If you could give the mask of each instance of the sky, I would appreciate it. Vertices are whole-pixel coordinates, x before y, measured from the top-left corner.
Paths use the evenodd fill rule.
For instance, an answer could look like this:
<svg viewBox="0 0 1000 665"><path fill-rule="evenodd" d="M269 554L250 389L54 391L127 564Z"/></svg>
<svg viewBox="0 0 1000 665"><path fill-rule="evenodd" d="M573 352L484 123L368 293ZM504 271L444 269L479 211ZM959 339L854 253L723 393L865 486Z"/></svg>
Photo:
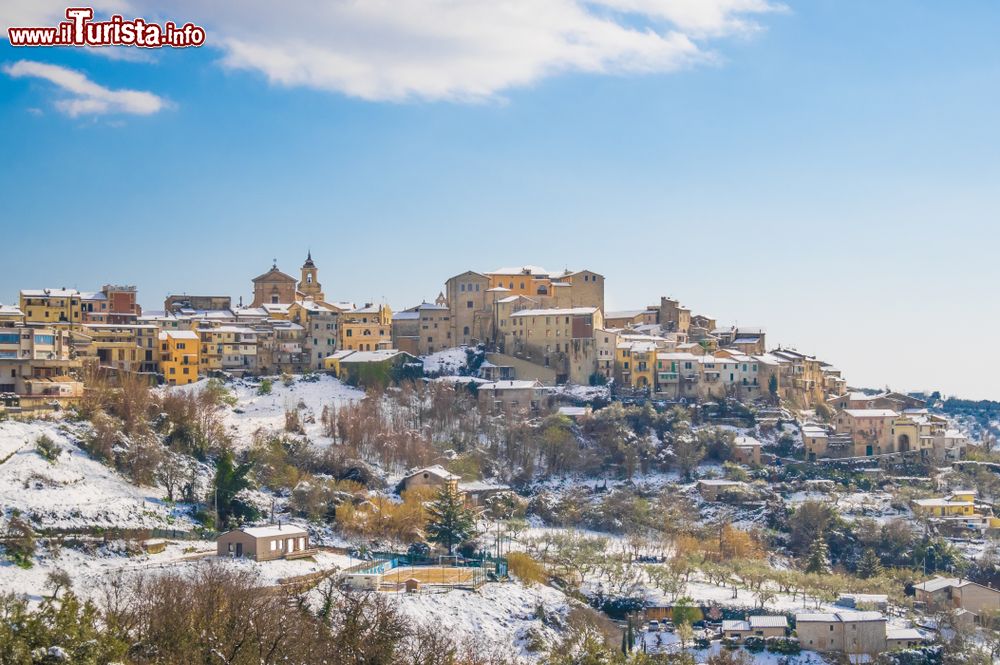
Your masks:
<svg viewBox="0 0 1000 665"><path fill-rule="evenodd" d="M594 270L605 275L607 309L641 308L667 294L722 322L764 326L770 342L816 355L841 369L852 386L945 392L971 398L1000 399L1000 355L991 349L999 327L1000 69L1000 5L992 0L592 0L376 0L318 3L219 2L100 0L95 11L205 27L205 46L185 49L16 48L0 38L0 302L16 302L18 289L67 286L94 291L107 282L135 284L146 309L160 309L167 293L218 293L249 299L252 279L272 264L294 276L311 249L328 300L386 301L396 310L436 297L449 275L523 264ZM66 7L46 1L13 0L0 6L1 27L56 25Z"/></svg>

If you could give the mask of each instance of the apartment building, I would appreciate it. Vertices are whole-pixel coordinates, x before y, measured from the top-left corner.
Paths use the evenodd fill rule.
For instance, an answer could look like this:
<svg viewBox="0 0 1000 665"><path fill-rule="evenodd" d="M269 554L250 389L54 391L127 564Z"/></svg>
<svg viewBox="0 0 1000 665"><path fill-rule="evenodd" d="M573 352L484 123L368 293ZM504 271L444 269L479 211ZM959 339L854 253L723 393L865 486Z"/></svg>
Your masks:
<svg viewBox="0 0 1000 665"><path fill-rule="evenodd" d="M4 395L4 403L24 409L32 409L55 401L65 405L79 399L83 393L83 385L76 376L81 363L73 356L69 331L55 327L0 324L0 395Z"/></svg>
<svg viewBox="0 0 1000 665"><path fill-rule="evenodd" d="M363 307L346 311L340 313L340 350L372 351L392 348L392 310L386 305L375 305L367 302Z"/></svg>
<svg viewBox="0 0 1000 665"><path fill-rule="evenodd" d="M885 454L895 452L892 423L900 414L888 409L846 409L835 416L834 421L836 432L850 435L854 443L854 457Z"/></svg>
<svg viewBox="0 0 1000 665"><path fill-rule="evenodd" d="M514 312L505 320L503 349L505 353L555 370L557 383L587 384L597 368L597 346L595 340L595 330L603 328L603 316L600 309L593 307L575 307L573 308L525 309Z"/></svg>
<svg viewBox="0 0 1000 665"><path fill-rule="evenodd" d="M159 369L159 327L153 324L97 323L84 323L80 332L90 340L84 355L86 359L92 359L102 368L133 373L156 374Z"/></svg>

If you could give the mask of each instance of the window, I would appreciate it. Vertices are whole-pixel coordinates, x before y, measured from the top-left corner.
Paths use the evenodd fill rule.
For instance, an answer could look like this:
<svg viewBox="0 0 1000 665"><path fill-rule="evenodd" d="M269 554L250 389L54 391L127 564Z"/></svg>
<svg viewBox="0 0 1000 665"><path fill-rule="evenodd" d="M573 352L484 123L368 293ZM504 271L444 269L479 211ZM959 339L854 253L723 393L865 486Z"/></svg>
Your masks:
<svg viewBox="0 0 1000 665"><path fill-rule="evenodd" d="M463 283L461 284L460 285L460 292L465 292L465 284Z"/></svg>
<svg viewBox="0 0 1000 665"><path fill-rule="evenodd" d="M473 301L467 301L467 308L471 308L470 309L474 307L474 305Z"/></svg>
<svg viewBox="0 0 1000 665"><path fill-rule="evenodd" d="M463 329L463 335L464 335L468 336L470 333L470 328L467 326L466 325Z"/></svg>

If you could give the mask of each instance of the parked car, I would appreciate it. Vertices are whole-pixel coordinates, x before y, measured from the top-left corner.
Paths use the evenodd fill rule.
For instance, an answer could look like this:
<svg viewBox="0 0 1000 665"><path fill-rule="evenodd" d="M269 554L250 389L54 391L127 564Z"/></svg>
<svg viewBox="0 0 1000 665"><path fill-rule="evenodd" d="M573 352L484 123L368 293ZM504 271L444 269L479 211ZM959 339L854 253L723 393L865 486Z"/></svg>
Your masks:
<svg viewBox="0 0 1000 665"><path fill-rule="evenodd" d="M647 631L652 632L657 632L659 629L659 624L658 620L651 620L648 625Z"/></svg>

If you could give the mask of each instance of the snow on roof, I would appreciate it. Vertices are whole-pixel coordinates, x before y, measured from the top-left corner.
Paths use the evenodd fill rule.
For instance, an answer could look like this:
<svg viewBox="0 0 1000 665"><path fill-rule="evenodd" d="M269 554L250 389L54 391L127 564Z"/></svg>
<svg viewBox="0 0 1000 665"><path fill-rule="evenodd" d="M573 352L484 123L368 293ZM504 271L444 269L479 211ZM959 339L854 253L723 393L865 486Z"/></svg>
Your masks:
<svg viewBox="0 0 1000 665"><path fill-rule="evenodd" d="M433 465L426 467L420 468L406 475L403 480L408 479L421 474L427 474L436 476L445 480L460 480L460 476L452 473L440 465Z"/></svg>
<svg viewBox="0 0 1000 665"><path fill-rule="evenodd" d="M886 619L880 612L870 611L843 611L845 612L823 613L800 613L795 615L796 623L809 622L838 622L842 623L876 621L886 621Z"/></svg>
<svg viewBox="0 0 1000 665"><path fill-rule="evenodd" d="M759 615L759 616L749 616L749 623L752 628L787 628L788 624L787 617L783 615Z"/></svg>
<svg viewBox="0 0 1000 665"><path fill-rule="evenodd" d="M735 445L738 447L758 447L763 446L761 442L753 437L749 436L737 436L735 439Z"/></svg>
<svg viewBox="0 0 1000 665"><path fill-rule="evenodd" d="M632 318L644 314L647 310L639 309L637 310L610 311L606 313L605 318L611 319L620 318Z"/></svg>
<svg viewBox="0 0 1000 665"><path fill-rule="evenodd" d="M21 296L34 297L66 297L79 296L80 292L75 289L58 289L47 288L43 289L25 289L20 291Z"/></svg>
<svg viewBox="0 0 1000 665"><path fill-rule="evenodd" d="M401 320L419 320L419 312L406 310L407 311L403 311L394 313L393 318L394 321Z"/></svg>
<svg viewBox="0 0 1000 665"><path fill-rule="evenodd" d="M919 630L912 628L888 628L886 632L886 638L889 640L924 640L924 635Z"/></svg>
<svg viewBox="0 0 1000 665"><path fill-rule="evenodd" d="M6 314L23 315L22 311L21 311L17 305L6 305L0 304L0 314Z"/></svg>
<svg viewBox="0 0 1000 665"><path fill-rule="evenodd" d="M698 485L721 487L743 485L743 481L736 481L720 479L702 479L698 481Z"/></svg>
<svg viewBox="0 0 1000 665"><path fill-rule="evenodd" d="M519 390L544 387L538 380L503 380L485 384L480 386L479 390Z"/></svg>
<svg viewBox="0 0 1000 665"><path fill-rule="evenodd" d="M486 292L509 292L510 290L509 288L501 286L497 286L499 287L494 287L486 290Z"/></svg>
<svg viewBox="0 0 1000 665"><path fill-rule="evenodd" d="M201 338L193 331L189 330L165 330L159 333L159 338L162 339L170 338L179 339L192 339L197 340Z"/></svg>
<svg viewBox="0 0 1000 665"><path fill-rule="evenodd" d="M255 527L242 527L236 530L257 538L280 536L294 536L308 534L304 528L290 524L277 524Z"/></svg>
<svg viewBox="0 0 1000 665"><path fill-rule="evenodd" d="M573 308L537 309L527 309L519 311L511 315L511 317L530 316L551 316L574 315L586 315L593 314L597 311L597 307L575 307Z"/></svg>
<svg viewBox="0 0 1000 665"><path fill-rule="evenodd" d="M660 360L683 361L697 361L702 357L689 353L657 353L657 359Z"/></svg>
<svg viewBox="0 0 1000 665"><path fill-rule="evenodd" d="M457 485L459 489L466 492L473 492L497 490L510 490L508 486L486 481L472 481L468 482L461 482Z"/></svg>
<svg viewBox="0 0 1000 665"><path fill-rule="evenodd" d="M914 585L914 588L927 592L933 592L952 587L959 588L977 583L965 579L955 578L935 577L930 580ZM999 593L997 590L990 589Z"/></svg>
<svg viewBox="0 0 1000 665"><path fill-rule="evenodd" d="M751 630L750 623L742 620L722 620L722 632L734 632L747 631Z"/></svg>
<svg viewBox="0 0 1000 665"><path fill-rule="evenodd" d="M394 358L399 355L403 354L410 355L405 352L397 349L382 349L384 350L366 351L356 351L340 358L341 363L357 363L380 362Z"/></svg>
<svg viewBox="0 0 1000 665"><path fill-rule="evenodd" d="M896 417L900 414L890 409L845 409L843 412L855 418L867 418L890 417Z"/></svg>

